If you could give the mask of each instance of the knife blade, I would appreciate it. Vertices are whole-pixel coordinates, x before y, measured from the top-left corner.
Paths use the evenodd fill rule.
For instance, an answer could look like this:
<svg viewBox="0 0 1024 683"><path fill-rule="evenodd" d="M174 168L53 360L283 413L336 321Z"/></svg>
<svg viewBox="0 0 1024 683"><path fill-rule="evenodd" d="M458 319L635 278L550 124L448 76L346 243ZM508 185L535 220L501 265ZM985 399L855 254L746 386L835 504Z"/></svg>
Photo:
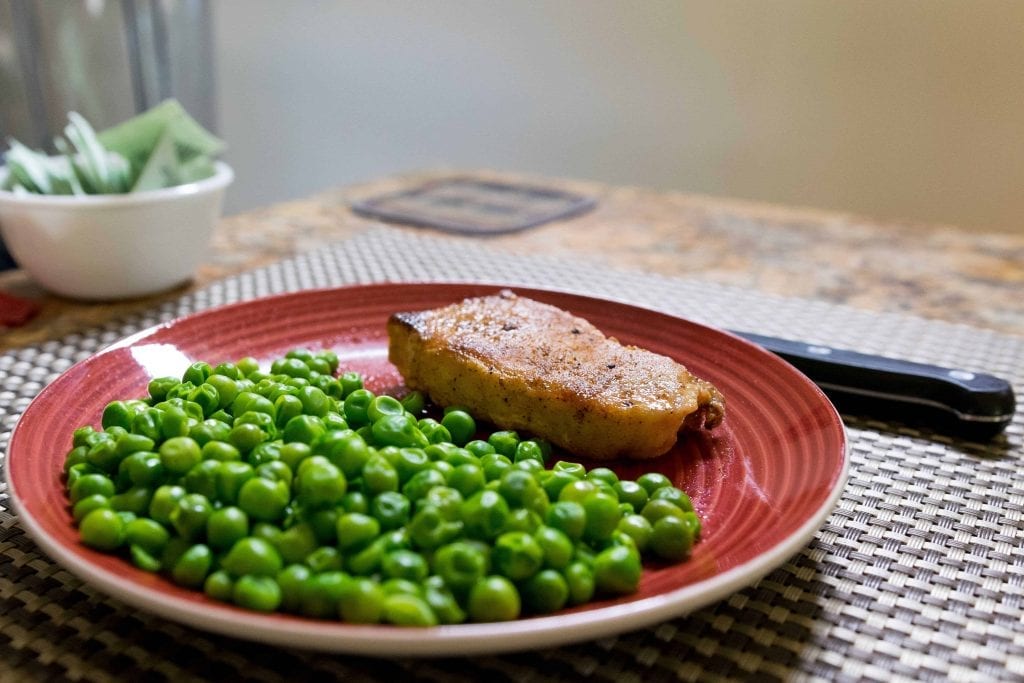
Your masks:
<svg viewBox="0 0 1024 683"><path fill-rule="evenodd" d="M989 374L874 355L833 347L732 330L731 332L776 354L805 374L842 410L883 420L919 424L939 432L976 439L990 439L1004 431L1016 413L1016 402L1012 385L1005 380Z"/></svg>

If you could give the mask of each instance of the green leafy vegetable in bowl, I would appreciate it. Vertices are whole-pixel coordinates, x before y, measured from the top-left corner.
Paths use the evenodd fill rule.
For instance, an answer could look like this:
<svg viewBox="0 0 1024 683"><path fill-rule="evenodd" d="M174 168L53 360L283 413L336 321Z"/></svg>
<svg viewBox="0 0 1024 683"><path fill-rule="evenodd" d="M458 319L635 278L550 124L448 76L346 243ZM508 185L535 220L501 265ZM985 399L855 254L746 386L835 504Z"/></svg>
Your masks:
<svg viewBox="0 0 1024 683"><path fill-rule="evenodd" d="M195 121L176 100L170 99L141 114L99 133L78 113L70 111L63 137L55 137L54 144L60 155L52 156L33 150L12 138L6 158L7 176L3 183L3 190L49 195L118 194L159 189L202 180L215 174L214 158L224 150L225 144Z"/></svg>

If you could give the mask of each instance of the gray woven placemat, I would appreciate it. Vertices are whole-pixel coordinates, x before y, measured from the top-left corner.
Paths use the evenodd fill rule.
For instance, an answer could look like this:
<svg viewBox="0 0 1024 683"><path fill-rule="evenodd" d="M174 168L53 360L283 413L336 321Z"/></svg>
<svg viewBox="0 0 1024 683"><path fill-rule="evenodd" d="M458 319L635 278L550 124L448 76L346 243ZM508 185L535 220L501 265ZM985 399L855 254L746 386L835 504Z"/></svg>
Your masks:
<svg viewBox="0 0 1024 683"><path fill-rule="evenodd" d="M632 633L561 648L503 656L417 661L343 657L263 646L206 633L139 612L92 589L48 559L21 530L0 488L0 679L145 680L304 680L318 675L354 680L409 679L446 681L649 680L1024 680L1024 479L1021 475L1024 410L1020 410L1003 439L987 445L925 434L898 424L846 418L852 443L851 476L837 508L808 546L758 583L692 615ZM221 304L307 288L384 281L479 281L549 287L623 300L716 325L990 372L1011 379L1019 396L1024 393L1024 339L957 325L761 294L706 283L631 272L608 273L586 263L501 253L469 240L451 240L382 227L280 263L228 279L150 311L84 333L0 355L0 454L5 454L11 429L32 398L64 369L123 336L164 321Z"/></svg>

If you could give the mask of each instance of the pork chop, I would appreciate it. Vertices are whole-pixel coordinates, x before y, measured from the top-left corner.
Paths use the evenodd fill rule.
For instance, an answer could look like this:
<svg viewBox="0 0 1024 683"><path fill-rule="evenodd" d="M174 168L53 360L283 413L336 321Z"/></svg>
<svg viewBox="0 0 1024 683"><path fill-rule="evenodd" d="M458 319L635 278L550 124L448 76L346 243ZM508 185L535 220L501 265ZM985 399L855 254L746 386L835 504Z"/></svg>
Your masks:
<svg viewBox="0 0 1024 683"><path fill-rule="evenodd" d="M422 391L440 406L463 405L476 417L487 420L502 429L521 430L542 438L578 456L601 460L623 457L639 459L656 457L671 449L681 431L716 427L724 417L724 399L715 387L670 358L608 338L591 323L558 308L504 290L495 295L472 298L433 310L395 313L388 320L389 360L396 366L409 388Z"/></svg>

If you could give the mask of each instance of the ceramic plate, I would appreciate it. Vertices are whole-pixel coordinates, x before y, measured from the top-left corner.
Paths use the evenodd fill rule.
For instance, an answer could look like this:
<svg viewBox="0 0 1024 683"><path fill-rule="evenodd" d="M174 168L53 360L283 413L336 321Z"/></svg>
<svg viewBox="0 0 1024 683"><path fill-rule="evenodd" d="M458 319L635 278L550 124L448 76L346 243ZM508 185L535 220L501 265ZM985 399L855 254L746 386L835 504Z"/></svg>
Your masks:
<svg viewBox="0 0 1024 683"><path fill-rule="evenodd" d="M387 360L386 318L393 312L431 308L500 289L493 285L439 284L384 284L299 292L206 311L136 334L75 365L44 389L28 408L12 434L7 457L8 488L24 527L48 554L84 580L126 603L202 629L273 644L373 655L463 655L547 647L629 631L686 614L755 582L803 548L833 509L846 477L848 462L844 426L830 402L808 379L777 357L735 336L678 318L616 302L558 292L513 288L520 294L548 302L586 318L609 335L674 358L717 385L727 400L727 418L716 431L685 437L665 456L642 463L614 463L619 475L634 478L645 469L661 471L690 494L703 523L702 537L689 560L677 565L647 567L637 593L546 616L521 619L512 623L470 624L423 629L351 625L280 614L262 615L216 602L137 569L123 559L90 550L79 543L64 494L60 471L73 429L84 424L98 425L103 407L112 399L142 396L152 377L180 374L195 359L215 363L250 355L266 362L296 347L335 349L345 368L362 372L370 389L382 391L400 386L401 378Z"/></svg>

